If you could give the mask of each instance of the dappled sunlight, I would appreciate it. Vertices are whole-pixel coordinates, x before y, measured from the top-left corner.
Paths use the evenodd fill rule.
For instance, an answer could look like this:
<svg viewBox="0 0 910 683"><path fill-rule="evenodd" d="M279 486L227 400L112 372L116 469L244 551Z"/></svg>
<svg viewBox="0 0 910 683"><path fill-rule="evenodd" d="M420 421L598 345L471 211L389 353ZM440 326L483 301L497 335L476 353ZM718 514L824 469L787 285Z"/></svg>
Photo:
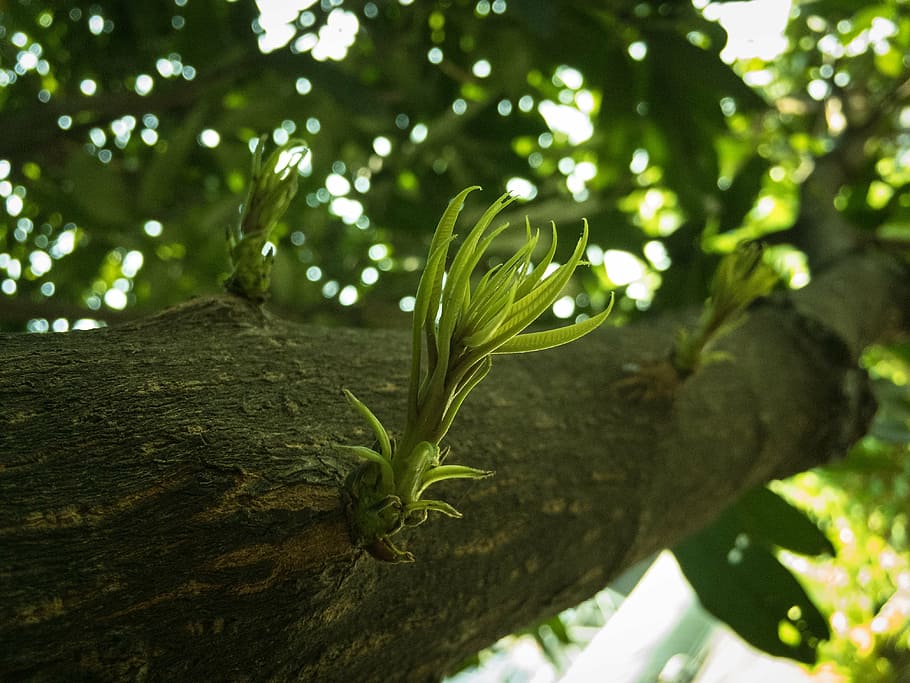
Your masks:
<svg viewBox="0 0 910 683"><path fill-rule="evenodd" d="M683 223L685 217L679 206L677 196L672 192L656 186L640 190L634 190L618 202L619 208L631 215L634 223L639 226L644 233L651 237L667 237L673 234Z"/></svg>
<svg viewBox="0 0 910 683"><path fill-rule="evenodd" d="M562 65L556 68L551 78L552 85L557 88L557 102L546 98L538 104L538 110L552 132L561 136L571 145L578 145L590 139L594 132L594 127L590 117L595 111L595 97L589 89L583 88L584 76L578 69L567 65Z"/></svg>
<svg viewBox="0 0 910 683"><path fill-rule="evenodd" d="M507 192L525 200L533 200L537 195L538 189L529 179L518 177L513 177L506 181L505 188Z"/></svg>
<svg viewBox="0 0 910 683"><path fill-rule="evenodd" d="M538 106L539 111L552 132L564 135L570 145L578 145L588 140L593 134L594 130L589 118L585 113L569 105L558 104L549 100L544 100Z"/></svg>
<svg viewBox="0 0 910 683"><path fill-rule="evenodd" d="M31 333L36 333L40 334L44 333L53 332L60 333L70 331L77 331L97 329L107 326L106 322L90 318L79 318L71 322L65 318L58 318L53 320L49 320L44 318L35 318L28 320L26 326L26 330Z"/></svg>
<svg viewBox="0 0 910 683"><path fill-rule="evenodd" d="M610 249L603 253L603 261L607 276L614 285L621 286L627 285L644 277L646 271L644 264L631 253L619 250Z"/></svg>
<svg viewBox="0 0 910 683"><path fill-rule="evenodd" d="M428 181L412 164L425 162L432 175L447 180L461 168L459 137L483 110L514 132L501 137L522 164L494 182L525 199L563 194L584 207L616 206L622 213L592 220L592 245L602 241L617 219L642 232L639 248L628 251L645 266L649 276L616 286L606 269L579 275L586 297L574 313L594 313L606 287L620 286L631 308L645 309L661 287L659 274L673 266L663 241L693 224L705 229L701 243L705 251L726 253L738 244L793 225L800 183L813 172L815 156L831 148L829 142L793 127L786 145L776 142L798 116L810 116L813 101L823 106L829 137L842 133L852 115L840 90L855 86L850 59L870 58L879 77L894 75L901 44L900 21L887 6L835 22L779 0L756 3L694 3L704 16L727 28L724 46L708 30L690 30L684 40L706 51L717 50L747 82L764 91L777 107L772 116L756 119L744 94L718 92L717 104L728 130L715 141L717 175L703 187L686 187L685 164L705 165L664 137L659 128L679 122L655 120L650 84L643 80L621 116L617 90L578 59L515 74L508 54L478 41L516 9L505 2L478 1L470 6L471 25L453 9L427 8L422 47L417 54L421 75L447 84L447 104L435 110L409 106L406 99L384 111L382 124L370 127L366 141L340 133L326 101L327 91L307 65L314 61L358 64L376 48L373 31L416 7L410 3L367 3L358 11L335 3L261 1L251 33L263 53L286 49L301 59L296 73L289 75L293 93L308 103L300 112L264 115L273 142L279 145L302 135L312 152L298 168L301 178L321 178L303 188L305 210L321 212L317 228L291 213L283 233L305 283L338 280L340 286L316 289L306 299L336 298L347 285L357 288L356 307L375 300L387 273L412 272L408 246L376 270L380 277L360 277L370 262L365 251L387 228L374 214L388 183L411 201L427 191ZM204 67L190 50L161 47L138 62L138 67L111 80L102 70L81 68L62 82L57 75L55 31L63 26L102 46L129 26L106 8L61 12L38 12L33 26L9 31L14 59L3 71L1 87L9 91L32 84L41 103L64 96L65 108L55 118L60 134L72 134L103 170L82 173L88 186L109 185L90 202L102 207L133 181L131 174L151 159L181 150L181 125L160 110L157 101L182 84L198 84ZM54 239L68 219L48 220L51 208L28 189L44 180L37 162L29 174L0 159L0 209L7 219L32 221L34 228L11 227L14 249L3 247L12 272L0 270L0 293L22 297L24 288L42 297L59 296ZM256 139L257 131L247 127L239 134L227 124L264 97L261 92L251 98L235 89L224 96L224 114L200 118L190 133L201 153L211 154L203 183L213 198L225 186L240 200L245 178L236 145ZM195 251L183 242L183 226L149 204L129 227L150 243L128 246L145 254L147 272L167 272L185 288L193 285L184 267L196 262ZM880 142L875 179L860 189L863 205L874 211L891 212L906 181L910 144L900 138ZM662 44L653 32L637 30L625 33L619 46L630 67L616 63L618 71L638 79L663 68ZM113 286L114 279L103 277L105 289L83 283L83 300L100 310L134 305L157 290ZM124 86L150 103L145 111L117 112L82 126L82 109L103 101ZM343 265L325 249L328 222L357 234L358 259ZM781 58L799 51L823 57L804 74L784 72ZM198 29L184 3L175 3L169 22L173 36ZM726 199L751 182L761 188L751 205L729 213ZM804 286L809 274L789 256L778 264L790 287ZM301 298L300 286L283 277L274 283L279 297ZM128 216L130 207L115 206L101 221L93 217L87 229ZM856 209L858 196L846 187L835 203L842 212ZM885 222L879 231L890 238L905 236L902 222ZM158 179L147 181L137 196L164 200L151 190L168 184ZM345 154L320 157L341 139L349 139ZM374 83L379 72L361 71L362 84ZM342 159L347 170L340 173L330 168ZM174 225L164 242L162 225ZM630 183L616 183L625 174L631 174ZM629 114L631 127L619 127Z"/></svg>
<svg viewBox="0 0 910 683"><path fill-rule="evenodd" d="M766 260L781 277L790 289L799 289L806 286L811 280L811 274L805 254L801 251L789 245L776 245L766 249Z"/></svg>
<svg viewBox="0 0 910 683"><path fill-rule="evenodd" d="M833 468L805 473L778 484L776 488L819 520L838 549L836 558L817 560L782 552L781 560L801 576L817 602L827 610L834 637L822 646L826 661L817 667L818 676L829 676L829 680L891 681L897 673L892 664L894 655L910 648L910 529L907 501L910 495L910 420L901 406L907 401L907 378L910 371L910 360L906 353L873 346L864 356L864 365L877 382L881 406L870 435L856 445L845 463Z"/></svg>
<svg viewBox="0 0 910 683"><path fill-rule="evenodd" d="M363 214L363 205L359 201L345 197L336 197L330 203L330 211L341 219L346 225L356 225L363 230L369 227L369 223Z"/></svg>
<svg viewBox="0 0 910 683"><path fill-rule="evenodd" d="M819 603L828 607L834 639L822 646L830 657L838 662L841 673L853 676L864 670L869 677L861 680L890 680L887 660L882 657L883 651L910 638L910 600L906 598L910 585L910 553L907 549L906 514L894 514L907 494L895 490L897 497L891 504L879 494L880 503L856 501L868 499L855 488L862 485L863 474L826 474L821 478L809 474L796 477L781 490L822 518L831 520L838 547L838 558L825 561L810 561L784 553L781 560L804 577ZM834 665L826 664L821 669L831 671ZM882 523L889 518L894 526Z"/></svg>
<svg viewBox="0 0 910 683"><path fill-rule="evenodd" d="M746 59L757 58L770 61L777 57L786 50L788 44L785 33L792 4L791 0L763 0L756 2L709 3L705 0L695 0L695 6L701 8L706 18L720 23L727 31L728 37L726 45L720 53L721 58L728 63Z"/></svg>
<svg viewBox="0 0 910 683"><path fill-rule="evenodd" d="M315 0L296 0L289 2L282 0L256 0L261 15L254 22L253 31L259 34L259 49L264 53L272 52L292 43L292 50L297 53L309 53L318 61L332 60L339 61L345 59L348 51L354 44L360 25L356 14L337 7L329 11L322 26L316 31L307 31L298 36L299 28L308 29L316 24L317 14L307 9L316 4Z"/></svg>

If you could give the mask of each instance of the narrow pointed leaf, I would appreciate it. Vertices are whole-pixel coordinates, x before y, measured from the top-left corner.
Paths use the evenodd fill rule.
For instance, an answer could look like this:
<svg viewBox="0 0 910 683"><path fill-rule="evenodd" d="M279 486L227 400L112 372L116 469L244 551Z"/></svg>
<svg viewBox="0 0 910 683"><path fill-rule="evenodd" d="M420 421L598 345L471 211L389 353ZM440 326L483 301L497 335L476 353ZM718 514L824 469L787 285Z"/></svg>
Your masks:
<svg viewBox="0 0 910 683"><path fill-rule="evenodd" d="M499 347L524 329L540 316L552 303L568 282L579 262L587 241L587 226L585 222L583 235L579 240L573 253L568 262L555 270L550 276L543 280L537 288L513 305L510 318L503 323L495 338L490 341L478 351L493 352Z"/></svg>
<svg viewBox="0 0 910 683"><path fill-rule="evenodd" d="M420 500L408 505L409 511L430 510L439 512L454 518L460 518L464 516L452 506L440 500Z"/></svg>
<svg viewBox="0 0 910 683"><path fill-rule="evenodd" d="M342 444L338 444L337 447L348 451L367 460L381 464L383 463L388 464L385 458L381 454L370 448L363 446L354 446Z"/></svg>
<svg viewBox="0 0 910 683"><path fill-rule="evenodd" d="M551 226L552 234L550 246L544 256L541 260L526 277L519 289L518 294L518 298L522 298L532 291L544 276L546 271L555 255L557 244L557 233L555 223L551 222Z"/></svg>
<svg viewBox="0 0 910 683"><path fill-rule="evenodd" d="M534 236L528 232L526 241L518 251L496 269L498 271L495 277L490 279L486 286L483 280L478 285L475 290L477 299L487 289L499 289L511 280L516 278L523 268L530 262L530 258L539 240L539 230Z"/></svg>
<svg viewBox="0 0 910 683"><path fill-rule="evenodd" d="M517 282L509 290L501 295L501 299L489 302L488 311L474 326L474 331L461 339L461 344L467 348L479 347L493 337L502 323L508 316L517 291Z"/></svg>
<svg viewBox="0 0 910 683"><path fill-rule="evenodd" d="M427 488L435 483L449 479L478 479L490 477L494 474L492 471L487 471L460 465L441 465L428 471L422 479L417 492L419 497Z"/></svg>
<svg viewBox="0 0 910 683"><path fill-rule="evenodd" d="M504 194L486 210L460 246L450 269L445 289L448 290L441 296L445 300L450 300L462 292L480 257L477 253L477 246L489 225L498 213L515 200L511 195ZM451 313L457 313L461 303L461 296L457 296L457 303L451 306ZM444 322L440 321L441 328Z"/></svg>
<svg viewBox="0 0 910 683"><path fill-rule="evenodd" d="M419 282L416 296L412 329L412 336L419 338L425 324L435 322L435 318L438 311L439 301L438 296L434 300L431 291L437 275L441 276L444 270L445 259L452 239L451 235L447 240L436 242L430 252L424 272Z"/></svg>
<svg viewBox="0 0 910 683"><path fill-rule="evenodd" d="M455 257L442 292L442 310L438 327L437 344L437 358L436 366L421 391L423 395L440 398L444 395L446 382L446 372L448 364L452 337L462 309L463 302L470 286L470 276L480 258L477 252L477 244L490 223L497 214L517 198L504 194L486 210L460 247ZM493 232L500 232L508 226L502 226Z"/></svg>
<svg viewBox="0 0 910 683"><path fill-rule="evenodd" d="M348 389L343 389L343 393L351 405L364 417L371 427L380 445L381 455L390 460L392 452L390 440L387 432L378 419L366 405L358 399Z"/></svg>
<svg viewBox="0 0 910 683"><path fill-rule="evenodd" d="M466 372L466 379L462 382L458 380L460 384L445 411L436 435L437 443L446 434L452 423L457 412L469 393L488 373L493 362L489 355L484 355L480 361Z"/></svg>
<svg viewBox="0 0 910 683"><path fill-rule="evenodd" d="M434 246L445 243L446 247L434 270L432 278L427 278L431 286L428 290L428 294L421 303L420 316L415 306L414 329L412 333L413 342L416 346L411 353L419 353L420 345L420 326L426 334L426 345L428 360L427 378L435 376L437 365L446 365L448 361L448 348L446 343L438 341L435 330L437 317L441 303L445 273L445 260L448 253L448 246L453 238L454 225L464 206L464 199L480 186L472 186L463 190L451 200L439 222L431 246L431 254ZM412 376L409 392L409 402L408 425L416 416L416 405L412 402L419 399L419 392L416 388L419 383L419 360L417 364L417 377L413 373L415 364L412 359Z"/></svg>
<svg viewBox="0 0 910 683"><path fill-rule="evenodd" d="M408 403L408 419L409 423L416 418L422 351L421 334L425 327L432 329L432 322L428 324L423 321L434 318L439 305L438 298L434 300L431 292L437 273L441 274L444 269L444 262L452 237L445 240L439 240L434 237L434 246L429 255L426 268L419 282L412 322L412 353ZM432 373L437 359L433 340L428 338L427 351L428 373Z"/></svg>
<svg viewBox="0 0 910 683"><path fill-rule="evenodd" d="M515 311L516 319L526 319L530 318L529 322L537 318L554 300L568 282L580 262L587 242L588 232L587 221L583 225L583 232L577 243L574 251L566 263L560 266L545 278L542 271L538 284L534 287L522 298L516 302ZM531 315L532 310L537 312Z"/></svg>
<svg viewBox="0 0 910 683"><path fill-rule="evenodd" d="M483 296L491 287L495 287L493 280L502 270L505 264L496 264L485 273L483 275L474 289L474 293L475 299Z"/></svg>
<svg viewBox="0 0 910 683"><path fill-rule="evenodd" d="M522 353L547 349L566 344L576 340L589 333L601 325L612 311L613 299L611 295L610 305L605 310L588 319L565 327L539 332L523 334L514 337L493 351L494 354Z"/></svg>
<svg viewBox="0 0 910 683"><path fill-rule="evenodd" d="M528 231L528 240L522 248L503 264L498 265L486 273L475 289L471 309L467 318L464 322L465 326L475 330L484 325L496 314L490 312L494 300L501 299L503 293L515 287L515 295L510 297L511 302L519 297L520 286L524 279L523 272L526 268L539 237L539 232L532 236Z"/></svg>
<svg viewBox="0 0 910 683"><path fill-rule="evenodd" d="M453 235L454 225L463 208L466 197L475 190L480 189L480 186L471 186L461 192L453 198L439 221L433 241L434 243L451 242ZM441 298L444 269L444 265L433 274L430 300L438 304ZM431 318L424 318L423 322L430 324L435 324L435 310Z"/></svg>
<svg viewBox="0 0 910 683"><path fill-rule="evenodd" d="M472 186L463 190L451 200L439 221L431 242L427 266L419 282L412 325L412 336L415 350L419 351L421 330L425 328L431 335L439 305L445 268L445 261L453 235L454 225L464 205L464 201L468 194L479 188L479 186Z"/></svg>
<svg viewBox="0 0 910 683"><path fill-rule="evenodd" d="M439 326L440 339L451 337L459 318L464 311L465 304L470 302L470 277L492 240L508 227L507 223L496 228L478 244L478 240L482 233L476 233L478 239L470 241L466 240L460 249L450 272L443 295L443 311Z"/></svg>
<svg viewBox="0 0 910 683"><path fill-rule="evenodd" d="M470 316L459 320L459 328L463 325L476 327L476 319L478 314L478 310L484 307L485 302L495 295L497 290L498 276L501 272L504 264L497 264L485 273L475 288L473 293L472 300L473 306L471 307ZM497 278L495 282L493 278Z"/></svg>

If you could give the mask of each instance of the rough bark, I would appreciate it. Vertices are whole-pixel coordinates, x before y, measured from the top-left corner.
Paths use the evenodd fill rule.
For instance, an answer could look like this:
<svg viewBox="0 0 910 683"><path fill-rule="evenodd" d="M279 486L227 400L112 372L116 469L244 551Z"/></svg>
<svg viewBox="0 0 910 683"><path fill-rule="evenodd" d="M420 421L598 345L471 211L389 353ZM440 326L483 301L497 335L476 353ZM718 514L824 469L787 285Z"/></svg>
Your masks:
<svg viewBox="0 0 910 683"><path fill-rule="evenodd" d="M440 494L466 514L463 520L433 518L403 539L418 561L410 565L385 565L350 545L340 486L355 462L332 444L370 442L363 423L344 402L340 387L352 388L390 426L403 424L408 350L407 333L316 328L270 319L234 298L197 300L149 319L115 328L55 336L0 336L0 677L4 680L197 680L430 681L497 638L590 596L624 568L706 523L747 487L839 457L867 426L872 406L856 361L862 347L908 325L908 275L879 254L850 257L789 299L760 304L718 347L729 354L681 382L665 361L680 318L655 318L638 325L604 330L562 350L497 359L490 377L471 395L449 437L453 462L496 470L493 480L445 483Z"/></svg>

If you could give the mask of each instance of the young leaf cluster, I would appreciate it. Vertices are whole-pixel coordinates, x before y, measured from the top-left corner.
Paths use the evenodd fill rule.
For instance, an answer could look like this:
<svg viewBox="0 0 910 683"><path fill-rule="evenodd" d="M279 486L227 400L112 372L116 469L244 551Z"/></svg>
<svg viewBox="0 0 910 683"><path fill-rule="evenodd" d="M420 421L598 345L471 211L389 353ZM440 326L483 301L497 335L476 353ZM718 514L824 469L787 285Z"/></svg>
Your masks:
<svg viewBox="0 0 910 683"><path fill-rule="evenodd" d="M233 271L225 284L227 290L251 300L261 302L268 296L273 258L271 251L264 253L273 228L285 213L297 191L298 166L306 156L307 150L300 140L291 140L275 149L263 164L262 160L266 137L262 136L259 140L254 152L249 190L242 206L240 221L228 234L228 239Z"/></svg>
<svg viewBox="0 0 910 683"><path fill-rule="evenodd" d="M743 313L754 300L770 293L779 278L773 269L764 262L762 245L755 243L746 243L723 257L718 266L711 285L711 296L706 302L696 327L691 331L680 330L673 356L673 363L678 371L685 374L692 373L703 360L705 347L714 339L735 327L739 322Z"/></svg>
<svg viewBox="0 0 910 683"><path fill-rule="evenodd" d="M416 526L424 521L429 510L460 518L461 514L446 502L421 497L431 485L447 479L482 478L493 473L465 466L444 464L446 452L439 446L467 396L489 372L494 354L523 353L550 348L571 342L599 327L610 313L610 307L591 318L562 328L538 332L524 331L553 304L582 260L588 237L587 223L569 259L562 266L554 263L558 235L553 225L551 242L542 259L536 264L531 260L540 240L540 230L532 231L526 221L524 243L511 257L487 271L475 284L472 276L493 242L508 227L508 223L490 228L496 216L516 199L505 193L486 210L462 241L446 271L455 223L469 194L478 187L468 187L452 200L437 225L417 291L412 328L412 351L406 425L399 441L394 443L377 417L347 390L344 395L371 426L379 450L363 446L347 447L366 462L349 482L352 524L359 541L377 556L394 561L411 560L413 556L396 548L388 538L405 526Z"/></svg>

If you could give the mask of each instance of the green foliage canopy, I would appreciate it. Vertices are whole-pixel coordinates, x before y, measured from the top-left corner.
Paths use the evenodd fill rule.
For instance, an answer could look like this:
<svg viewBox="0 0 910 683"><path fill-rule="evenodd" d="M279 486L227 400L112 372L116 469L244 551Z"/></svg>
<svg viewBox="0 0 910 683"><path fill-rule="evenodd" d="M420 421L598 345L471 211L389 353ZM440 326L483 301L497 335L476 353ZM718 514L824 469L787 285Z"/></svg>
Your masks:
<svg viewBox="0 0 910 683"><path fill-rule="evenodd" d="M732 69L720 58L725 32L689 3L473 2L329 2L280 13L278 3L212 1L203 3L7 2L0 10L0 297L8 329L64 329L80 318L112 320L130 310L154 310L216 287L230 269L222 238L243 200L252 139L267 131L277 145L296 136L313 152L301 166L301 194L279 227L274 306L307 319L402 325L437 211L458 188L474 183L536 197L531 220L573 224L586 215L592 228L588 257L596 266L555 310L562 318L595 313L607 305L606 289L621 287L620 310L631 316L643 309L700 301L711 269L704 252L728 251L736 241L789 227L795 220L800 188L817 158L837 147L858 126L868 144L835 194L839 208L869 230L907 230L906 111L899 106L910 32L904 3L883 3L861 9L831 0L794 6L787 50L776 60L743 60ZM778 266L793 275L794 255L782 250Z"/></svg>

